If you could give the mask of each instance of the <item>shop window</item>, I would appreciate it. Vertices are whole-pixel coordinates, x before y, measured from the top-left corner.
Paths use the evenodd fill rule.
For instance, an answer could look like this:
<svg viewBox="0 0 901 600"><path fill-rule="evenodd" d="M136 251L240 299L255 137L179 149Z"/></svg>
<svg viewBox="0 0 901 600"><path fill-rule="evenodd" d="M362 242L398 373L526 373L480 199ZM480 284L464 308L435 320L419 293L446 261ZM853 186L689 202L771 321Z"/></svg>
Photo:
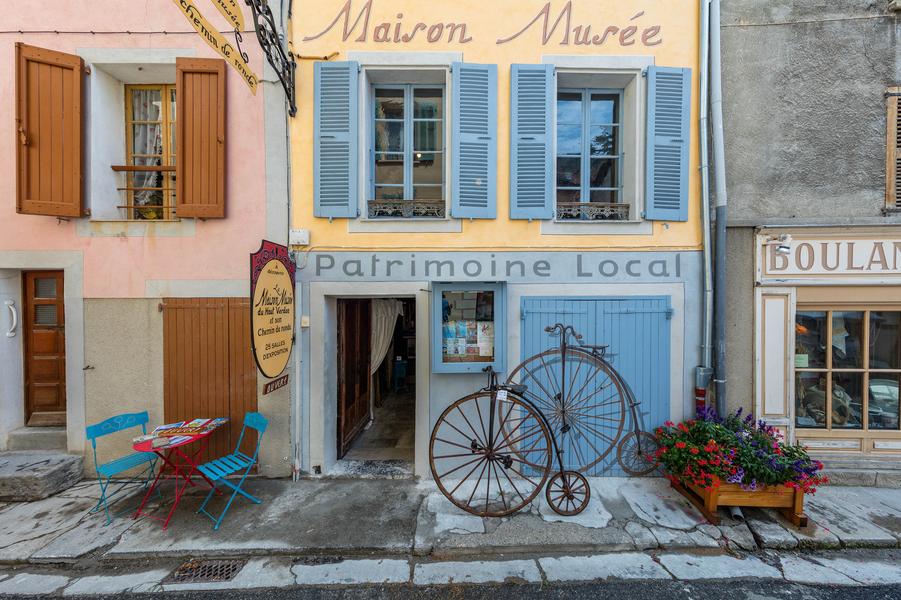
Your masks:
<svg viewBox="0 0 901 600"><path fill-rule="evenodd" d="M453 373L478 372L489 366L498 371L503 371L505 346L505 297L503 284L433 284L433 325L432 330L433 350L432 363L434 372Z"/></svg>
<svg viewBox="0 0 901 600"><path fill-rule="evenodd" d="M446 150L445 137L445 92L442 86L408 85L374 85L372 92L373 103L372 114L371 183L368 201L368 218L390 217L397 218L444 218L446 202L445 193Z"/></svg>
<svg viewBox="0 0 901 600"><path fill-rule="evenodd" d="M801 428L876 430L899 430L899 384L901 380L901 312L868 310L799 310L796 314L795 330L796 426Z"/></svg>
<svg viewBox="0 0 901 600"><path fill-rule="evenodd" d="M126 124L126 165L114 167L118 171L125 172L126 186L120 190L124 192L125 203L119 207L126 211L128 219L143 220L174 219L175 191L175 152L176 94L175 85L155 85L126 85Z"/></svg>
<svg viewBox="0 0 901 600"><path fill-rule="evenodd" d="M557 220L625 220L629 218L629 205L623 201L621 132L622 120L621 110L622 90L563 89L558 91L556 101L556 214Z"/></svg>

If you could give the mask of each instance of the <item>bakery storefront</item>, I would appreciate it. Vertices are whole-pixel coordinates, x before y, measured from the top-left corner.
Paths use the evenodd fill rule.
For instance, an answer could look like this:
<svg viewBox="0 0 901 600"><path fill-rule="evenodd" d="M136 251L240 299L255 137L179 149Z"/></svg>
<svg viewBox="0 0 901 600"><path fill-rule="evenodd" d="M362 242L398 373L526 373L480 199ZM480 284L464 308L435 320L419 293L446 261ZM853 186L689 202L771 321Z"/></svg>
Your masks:
<svg viewBox="0 0 901 600"><path fill-rule="evenodd" d="M781 426L790 438L801 442L822 457L901 461L901 425L899 421L899 385L901 381L901 228L834 229L760 229L756 238L755 375L756 415Z"/></svg>

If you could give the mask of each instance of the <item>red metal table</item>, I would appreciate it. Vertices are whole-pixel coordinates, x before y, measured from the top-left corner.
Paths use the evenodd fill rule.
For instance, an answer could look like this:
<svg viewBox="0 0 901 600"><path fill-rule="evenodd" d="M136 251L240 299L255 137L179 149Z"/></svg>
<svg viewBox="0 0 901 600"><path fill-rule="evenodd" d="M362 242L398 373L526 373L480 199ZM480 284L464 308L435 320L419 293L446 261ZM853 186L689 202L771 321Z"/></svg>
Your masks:
<svg viewBox="0 0 901 600"><path fill-rule="evenodd" d="M170 520L188 486L196 486L191 477L198 475L211 487L215 489L214 485L202 472L198 471L198 459L207 445L208 439L215 428L196 435L173 437L168 445L152 448L153 440L149 439L133 444L134 450L140 452L154 452L162 461L162 465L154 480L133 517L135 519L142 515L163 522L163 529L167 528ZM164 519L143 511L148 499L163 481L169 479L175 480L175 497L171 507ZM183 450L185 447L199 441L198 447L192 452Z"/></svg>

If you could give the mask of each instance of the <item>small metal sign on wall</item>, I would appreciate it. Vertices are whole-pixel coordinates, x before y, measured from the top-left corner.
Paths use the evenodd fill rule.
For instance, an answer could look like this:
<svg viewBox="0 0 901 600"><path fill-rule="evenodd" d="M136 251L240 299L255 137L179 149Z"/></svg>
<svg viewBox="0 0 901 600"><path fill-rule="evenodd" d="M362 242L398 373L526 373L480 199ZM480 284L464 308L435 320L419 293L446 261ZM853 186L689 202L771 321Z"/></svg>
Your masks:
<svg viewBox="0 0 901 600"><path fill-rule="evenodd" d="M260 249L250 256L251 277L250 282L251 306L251 340L254 357L261 374L270 379L279 377L288 365L294 342L295 304L295 276L296 266L286 247L263 239Z"/></svg>

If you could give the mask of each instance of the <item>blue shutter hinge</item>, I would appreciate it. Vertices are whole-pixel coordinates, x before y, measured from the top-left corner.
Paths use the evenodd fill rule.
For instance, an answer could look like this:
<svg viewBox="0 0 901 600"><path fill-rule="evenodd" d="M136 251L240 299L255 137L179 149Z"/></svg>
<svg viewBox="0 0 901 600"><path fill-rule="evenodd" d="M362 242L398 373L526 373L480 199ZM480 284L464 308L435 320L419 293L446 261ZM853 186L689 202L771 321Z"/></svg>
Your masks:
<svg viewBox="0 0 901 600"><path fill-rule="evenodd" d="M665 312L667 320L671 320L674 314L674 309L672 308L667 308Z"/></svg>
<svg viewBox="0 0 901 600"><path fill-rule="evenodd" d="M649 71L647 67L646 67L641 70L641 76L643 77L647 77Z"/></svg>
<svg viewBox="0 0 901 600"><path fill-rule="evenodd" d="M646 211L641 211L640 215L642 219L646 219Z"/></svg>
<svg viewBox="0 0 901 600"><path fill-rule="evenodd" d="M526 314L527 316L528 310L526 309L522 309L520 315L520 320L523 321L526 319Z"/></svg>

